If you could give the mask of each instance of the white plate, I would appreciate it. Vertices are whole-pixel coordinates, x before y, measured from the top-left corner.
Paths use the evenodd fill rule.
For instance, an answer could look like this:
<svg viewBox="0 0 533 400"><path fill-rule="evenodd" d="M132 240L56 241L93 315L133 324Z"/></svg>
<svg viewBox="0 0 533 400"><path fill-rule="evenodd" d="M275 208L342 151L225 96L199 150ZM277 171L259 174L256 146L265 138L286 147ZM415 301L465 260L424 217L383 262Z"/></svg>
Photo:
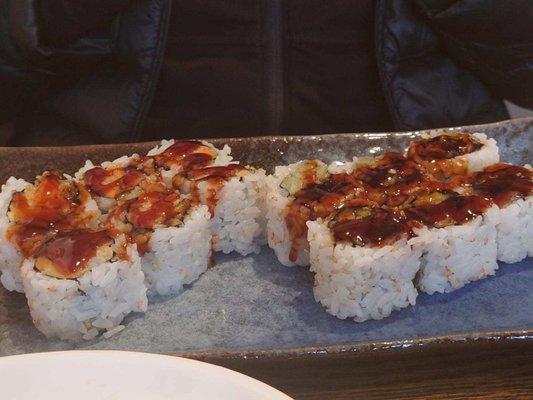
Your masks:
<svg viewBox="0 0 533 400"><path fill-rule="evenodd" d="M0 399L5 400L90 400L147 400L172 399L197 400L201 399L264 400L291 400L288 396L261 382L236 372L207 363L176 357L142 353L111 351L67 351L63 352L40 353L0 358Z"/></svg>

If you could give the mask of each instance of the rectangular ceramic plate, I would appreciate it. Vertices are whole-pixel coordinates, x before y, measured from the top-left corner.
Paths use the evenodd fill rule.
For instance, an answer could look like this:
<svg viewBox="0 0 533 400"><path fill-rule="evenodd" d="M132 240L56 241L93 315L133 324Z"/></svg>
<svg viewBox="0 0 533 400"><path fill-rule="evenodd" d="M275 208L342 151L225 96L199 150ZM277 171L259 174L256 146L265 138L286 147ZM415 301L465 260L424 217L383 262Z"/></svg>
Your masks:
<svg viewBox="0 0 533 400"><path fill-rule="evenodd" d="M90 342L75 346L64 342L47 340L32 325L23 295L0 290L0 355L67 349L111 349L186 354L219 357L240 354L257 357L270 357L274 355L307 353L319 348L329 353L348 348L369 348L369 343L387 343L388 347L410 343L427 343L434 340L504 336L518 337L531 334L533 328L533 259L512 265L501 264L496 276L469 285L451 294L419 295L416 306L394 313L387 319L362 323L338 319L329 315L314 301L312 293L312 274L302 268L287 268L280 265L266 246L258 256L217 255L217 264L175 298L158 298L150 307L145 315L133 315L126 320L127 329L111 339ZM272 170L273 166L307 158L320 158L326 161L349 159L354 155L371 155L390 150L403 150L408 142L421 132L402 133L341 134L320 136L229 139L212 140L217 147L227 142L233 149L234 157L242 162ZM88 157L96 162L135 152L146 152L154 143L90 146L63 148L0 148L0 178L3 182L10 175L31 179L43 170L57 168L70 173L77 170ZM463 128L469 132L483 131L498 141L502 160L519 164L531 163L533 148L533 119L523 119L482 126Z"/></svg>

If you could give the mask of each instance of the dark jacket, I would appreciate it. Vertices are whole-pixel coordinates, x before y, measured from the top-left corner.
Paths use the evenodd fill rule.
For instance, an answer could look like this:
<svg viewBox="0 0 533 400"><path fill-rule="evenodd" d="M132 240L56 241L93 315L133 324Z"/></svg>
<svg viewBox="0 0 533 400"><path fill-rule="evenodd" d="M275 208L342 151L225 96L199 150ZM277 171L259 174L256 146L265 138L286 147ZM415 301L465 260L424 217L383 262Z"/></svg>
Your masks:
<svg viewBox="0 0 533 400"><path fill-rule="evenodd" d="M351 131L405 130L488 122L508 118L502 98L533 108L533 8L529 0L372 0L371 31L351 30L349 15L356 13L363 0L307 1L283 0L217 2L205 0L97 0L89 2L81 0L0 0L0 135L1 145L36 145L134 141L164 137L223 136ZM343 58L362 34L373 42L364 57L353 57L346 63ZM204 39L202 45L218 46L215 59L206 61L198 49L197 38ZM367 101L357 103L358 88L374 92L371 106L365 108ZM240 47L226 42L214 26L243 40ZM181 86L175 83L168 69L177 74ZM298 35L298 29L306 24L306 36ZM357 76L355 87L351 87L350 77ZM334 31L321 29L326 22ZM242 60L252 60L241 70ZM14 126L11 136L5 126Z"/></svg>

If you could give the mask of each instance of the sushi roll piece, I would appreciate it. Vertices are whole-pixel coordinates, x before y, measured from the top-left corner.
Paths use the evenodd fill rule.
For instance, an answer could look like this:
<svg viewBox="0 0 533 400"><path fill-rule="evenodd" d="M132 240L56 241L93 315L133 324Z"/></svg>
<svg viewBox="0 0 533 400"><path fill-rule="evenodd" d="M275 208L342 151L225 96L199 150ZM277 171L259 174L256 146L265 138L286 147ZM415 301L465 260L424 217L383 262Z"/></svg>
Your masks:
<svg viewBox="0 0 533 400"><path fill-rule="evenodd" d="M30 257L24 259L21 268L21 276L32 319L37 329L48 337L74 342L93 339L102 333L107 338L125 328L121 323L125 316L133 312L144 312L147 308L147 299L140 259L135 245L127 244L122 237L115 241L104 231L75 230L60 233L46 243Z"/></svg>
<svg viewBox="0 0 533 400"><path fill-rule="evenodd" d="M341 319L350 318L357 322L373 319L379 320L388 316L393 312L415 304L418 293L413 282L420 266L421 245L411 243L409 222L401 216L381 208L364 205L347 204L326 220L308 221L309 233L311 271L315 273L313 290L316 301L321 303L329 313Z"/></svg>
<svg viewBox="0 0 533 400"><path fill-rule="evenodd" d="M262 245L266 243L265 226L264 182L266 177L264 170L247 167L235 163L225 165L205 167L191 170L175 175L173 179L174 187L194 195L207 206L212 217L210 225L213 235L213 250L228 254L234 251L244 256L253 253L259 253Z"/></svg>
<svg viewBox="0 0 533 400"><path fill-rule="evenodd" d="M162 143L148 153L148 157L153 157L165 183L183 193L188 193L198 197L203 204L207 205L212 217L211 226L213 233L213 250L228 253L235 251L242 255L259 252L261 245L265 244L265 225L264 184L265 174L264 170L242 166L237 162L233 162L230 155L231 149L226 145L220 151L207 141L172 141L162 141Z"/></svg>
<svg viewBox="0 0 533 400"><path fill-rule="evenodd" d="M176 141L172 139L170 140L162 140L160 144L149 151L146 157L154 160L155 164L159 169L166 184L171 187L174 176L183 172L199 168L203 168L209 166L221 166L229 164L232 160L230 147L226 145L220 150L208 142L192 140L184 141Z"/></svg>
<svg viewBox="0 0 533 400"><path fill-rule="evenodd" d="M0 268L2 285L8 290L23 292L24 288L20 276L20 268L22 260L37 250L45 243L60 232L81 228L97 228L100 214L96 204L84 187L73 180L62 176L57 172L45 172L36 179L34 183L29 183L21 179L10 178L2 188L0 195Z"/></svg>
<svg viewBox="0 0 533 400"><path fill-rule="evenodd" d="M502 163L487 166L483 171L477 173L472 176L471 185L476 193L492 200L496 205L487 210L486 217L496 225L497 235L497 259L507 263L519 262L529 256L533 256L533 172L531 167L523 167Z"/></svg>
<svg viewBox="0 0 533 400"><path fill-rule="evenodd" d="M295 195L310 186L324 182L330 175L327 165L318 160L305 160L289 165L276 167L273 175L267 176L265 193L267 208L266 216L267 220L267 236L269 247L273 249L280 263L286 266L309 266L309 246L307 240L307 227L306 223L311 217L311 211L303 204L301 210L299 204L295 204ZM316 193L315 197L320 197L322 193Z"/></svg>
<svg viewBox="0 0 533 400"><path fill-rule="evenodd" d="M499 153L496 141L493 139L489 139L484 133L475 133L471 134L455 132L433 131L423 135L421 139L412 141L407 152L407 157L422 165L432 174L437 177L441 177L447 179L453 175L463 176L481 170L486 166L495 163L499 162Z"/></svg>
<svg viewBox="0 0 533 400"><path fill-rule="evenodd" d="M418 191L430 185L424 169L398 152L389 152L377 157L367 157L355 158L353 162L346 163L334 162L328 166L316 160L305 161L284 167L278 167L274 175L267 180L268 211L267 215L268 223L267 228L269 243L274 250L280 262L285 265L309 265L309 246L307 240L307 222L320 218L326 218L346 202L356 198L367 200L375 205L396 208L409 202ZM431 186L440 186L440 182L432 182Z"/></svg>
<svg viewBox="0 0 533 400"><path fill-rule="evenodd" d="M413 230L417 237L412 239L412 243L420 243L424 247L418 279L418 289L431 295L436 292L442 293L454 291L473 281L481 279L494 274L498 267L497 261L496 230L494 223L483 215L492 205L491 201L483 197L474 195L461 195L451 191L438 191L420 194L406 212L411 220L419 224Z"/></svg>
<svg viewBox="0 0 533 400"><path fill-rule="evenodd" d="M23 256L18 246L8 239L8 231L11 224L8 214L9 207L14 194L24 191L31 184L24 180L10 177L2 187L0 194L0 281L6 290L12 291L23 292L23 286L19 271Z"/></svg>
<svg viewBox="0 0 533 400"><path fill-rule="evenodd" d="M209 230L210 215L206 207L199 207L191 196L183 196L165 183L160 169L154 157L134 155L129 157L122 157L112 162L108 162L96 167L89 162L76 175L89 191L106 214L103 226L114 237L125 235L137 245L149 295L166 295L177 294L185 284L190 284L200 276L209 266L211 254L211 234Z"/></svg>
<svg viewBox="0 0 533 400"><path fill-rule="evenodd" d="M210 229L210 215L206 206L198 205L196 200L188 195L182 195L174 191L164 192L145 192L135 198L120 202L108 214L104 226L115 238L125 235L136 244L141 256L142 269L144 272L149 295L164 295L177 294L182 289L183 285L193 283L210 265L212 236Z"/></svg>

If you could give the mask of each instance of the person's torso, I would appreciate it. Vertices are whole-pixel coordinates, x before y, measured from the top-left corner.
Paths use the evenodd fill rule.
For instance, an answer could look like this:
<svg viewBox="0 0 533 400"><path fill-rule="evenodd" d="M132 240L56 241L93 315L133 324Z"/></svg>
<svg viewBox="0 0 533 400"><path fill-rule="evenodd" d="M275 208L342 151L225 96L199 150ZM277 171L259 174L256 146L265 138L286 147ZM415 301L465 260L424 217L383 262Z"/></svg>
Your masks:
<svg viewBox="0 0 533 400"><path fill-rule="evenodd" d="M145 124L143 137L158 138L167 136L200 137L233 136L283 133L292 134L362 131L383 131L392 129L392 123L383 94L377 70L374 39L374 0L349 1L293 0L216 2L196 0L192 1L174 0L166 46L166 51L155 95Z"/></svg>

